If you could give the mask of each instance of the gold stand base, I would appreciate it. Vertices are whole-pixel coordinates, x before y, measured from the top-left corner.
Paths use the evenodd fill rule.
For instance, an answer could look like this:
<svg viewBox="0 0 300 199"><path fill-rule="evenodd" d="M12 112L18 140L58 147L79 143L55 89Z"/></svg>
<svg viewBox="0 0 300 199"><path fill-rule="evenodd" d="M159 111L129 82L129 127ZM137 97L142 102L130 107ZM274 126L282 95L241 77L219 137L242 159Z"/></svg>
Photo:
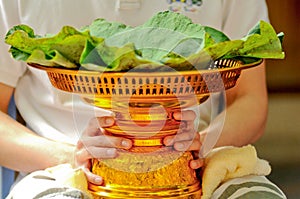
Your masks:
<svg viewBox="0 0 300 199"><path fill-rule="evenodd" d="M116 159L107 159L103 160L93 159L93 165L92 172L104 178L104 186L97 186L93 184L89 184L89 189L94 198L99 199L103 199L112 198L110 199L144 198L197 199L201 199L201 184L199 179L198 179L196 171L189 167L189 163L193 158L192 152L178 152L169 147L138 147L134 147L131 151L120 150Z"/></svg>

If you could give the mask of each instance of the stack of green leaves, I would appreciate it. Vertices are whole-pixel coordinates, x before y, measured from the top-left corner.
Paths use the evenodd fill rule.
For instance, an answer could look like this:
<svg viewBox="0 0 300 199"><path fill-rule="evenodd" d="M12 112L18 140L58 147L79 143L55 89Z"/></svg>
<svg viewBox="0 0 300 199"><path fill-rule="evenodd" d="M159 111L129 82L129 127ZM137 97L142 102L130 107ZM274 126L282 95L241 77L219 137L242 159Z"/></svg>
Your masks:
<svg viewBox="0 0 300 199"><path fill-rule="evenodd" d="M58 34L54 35L48 34L44 36L36 35L31 27L21 24L10 29L7 34L5 40L7 44L11 45L10 51L13 57L17 60L41 65L49 67L59 67L79 69L79 66L89 70L104 71L127 71L137 67L141 69L154 70L163 70L163 65L179 70L207 69L207 64L199 64L208 60L229 59L236 59L248 64L256 61L260 59L283 59L285 55L282 49L282 45L283 33L277 34L271 24L261 21L243 38L236 40L231 40L222 32L210 27L194 23L187 17L178 13L166 11L164 12L159 12L142 25L136 27L132 27L116 22L110 22L104 19L96 19L88 26L78 29L68 26L64 26Z"/></svg>

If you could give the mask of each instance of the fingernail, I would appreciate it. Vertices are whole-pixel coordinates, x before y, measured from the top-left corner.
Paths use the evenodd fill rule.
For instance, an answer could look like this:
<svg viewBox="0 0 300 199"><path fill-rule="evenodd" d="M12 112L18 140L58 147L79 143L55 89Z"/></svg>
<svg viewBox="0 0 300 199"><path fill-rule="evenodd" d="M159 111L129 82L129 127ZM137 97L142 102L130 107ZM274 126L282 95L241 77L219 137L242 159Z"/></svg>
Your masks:
<svg viewBox="0 0 300 199"><path fill-rule="evenodd" d="M177 112L174 112L173 114L173 118L176 120L180 120L181 113Z"/></svg>
<svg viewBox="0 0 300 199"><path fill-rule="evenodd" d="M114 156L116 153L116 149L112 148L106 150L107 155L112 156Z"/></svg>
<svg viewBox="0 0 300 199"><path fill-rule="evenodd" d="M197 162L193 161L190 163L192 168L194 169L198 168L198 166Z"/></svg>
<svg viewBox="0 0 300 199"><path fill-rule="evenodd" d="M114 123L114 119L110 117L107 117L105 120L105 124L108 125L113 125Z"/></svg>
<svg viewBox="0 0 300 199"><path fill-rule="evenodd" d="M126 148L129 148L131 145L130 141L126 140L122 140L121 145Z"/></svg>
<svg viewBox="0 0 300 199"><path fill-rule="evenodd" d="M98 177L97 177L94 179L95 183L99 184L102 183L102 178Z"/></svg>
<svg viewBox="0 0 300 199"><path fill-rule="evenodd" d="M166 138L164 139L164 143L166 146L170 146L172 143L172 139L170 138Z"/></svg>
<svg viewBox="0 0 300 199"><path fill-rule="evenodd" d="M176 143L176 148L181 150L184 149L184 144L180 143Z"/></svg>

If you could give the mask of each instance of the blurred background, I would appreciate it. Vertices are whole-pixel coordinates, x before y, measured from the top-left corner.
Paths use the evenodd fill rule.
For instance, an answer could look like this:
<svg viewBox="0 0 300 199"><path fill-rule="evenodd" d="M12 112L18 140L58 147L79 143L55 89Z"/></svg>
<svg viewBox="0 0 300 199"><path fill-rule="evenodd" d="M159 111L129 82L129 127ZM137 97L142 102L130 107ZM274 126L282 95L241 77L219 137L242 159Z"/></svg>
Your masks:
<svg viewBox="0 0 300 199"><path fill-rule="evenodd" d="M285 34L283 45L287 57L283 60L267 60L267 79L269 94L269 113L266 131L262 139L255 144L259 157L268 160L272 167L272 172L269 178L279 186L286 194L289 199L296 199L300 198L300 113L300 41L300 0L267 0L269 8L269 14L271 22L277 32L284 32Z"/></svg>

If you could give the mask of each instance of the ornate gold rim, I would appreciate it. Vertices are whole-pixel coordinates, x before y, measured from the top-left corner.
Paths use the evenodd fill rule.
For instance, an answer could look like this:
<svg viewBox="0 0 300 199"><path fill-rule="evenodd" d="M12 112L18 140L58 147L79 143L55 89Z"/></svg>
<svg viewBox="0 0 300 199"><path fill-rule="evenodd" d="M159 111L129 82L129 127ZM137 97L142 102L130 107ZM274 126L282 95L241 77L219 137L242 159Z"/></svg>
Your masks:
<svg viewBox="0 0 300 199"><path fill-rule="evenodd" d="M242 70L248 68L256 66L262 62L261 60L251 64L243 64L239 61L235 60L228 60L224 59L215 62L217 69L197 70L186 71L158 72L105 72L56 68L47 67L33 64L28 64L36 68L46 71L53 86L64 91L80 94L88 98L97 99L107 99L109 103L112 97L119 97L118 101L125 97L130 97L131 100L136 100L141 104L143 99L168 99L172 98L185 97L193 95L197 96L199 101L206 95L213 92L218 92L234 87L240 75Z"/></svg>
<svg viewBox="0 0 300 199"><path fill-rule="evenodd" d="M202 74L220 72L228 71L238 69L245 69L253 67L258 65L262 63L264 59L261 59L257 61L249 64L241 64L231 67L226 67L217 69L197 70L186 71L168 72L162 72L164 71L156 72L103 72L87 70L74 69L70 69L57 67L49 67L31 63L27 64L35 68L41 69L47 72L53 72L63 74L81 73L87 75L93 75L104 74L107 76L122 76L125 74L129 76L137 77L144 76L151 77L175 75L175 76L179 74L182 75L194 74L197 73ZM229 60L230 61L235 61L233 60ZM226 62L227 60L223 60Z"/></svg>

